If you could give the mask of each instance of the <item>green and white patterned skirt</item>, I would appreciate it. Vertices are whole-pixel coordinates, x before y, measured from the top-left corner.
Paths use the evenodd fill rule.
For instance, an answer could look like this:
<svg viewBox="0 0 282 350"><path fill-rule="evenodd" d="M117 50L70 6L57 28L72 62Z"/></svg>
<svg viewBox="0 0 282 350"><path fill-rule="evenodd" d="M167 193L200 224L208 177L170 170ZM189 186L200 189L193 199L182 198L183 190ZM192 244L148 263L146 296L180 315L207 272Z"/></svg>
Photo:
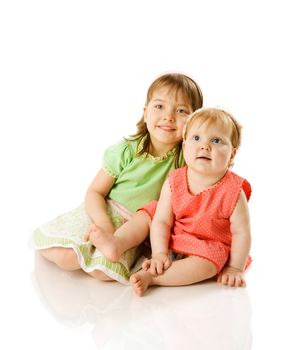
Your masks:
<svg viewBox="0 0 282 350"><path fill-rule="evenodd" d="M84 203L81 206L71 211L59 216L34 230L32 234L32 244L36 250L44 249L54 247L60 247L71 248L76 252L80 266L86 272L97 270L103 271L107 275L113 279L125 284L129 284L129 279L132 273L140 269L145 258L143 254L148 253L148 249L145 244L131 249L124 253L121 259L117 262L112 262L107 259L89 242L84 242L83 237L87 232L92 222L91 218L87 214L84 208ZM111 200L107 200L107 212L111 219L115 228L119 227L129 219L132 214L130 213L119 204Z"/></svg>

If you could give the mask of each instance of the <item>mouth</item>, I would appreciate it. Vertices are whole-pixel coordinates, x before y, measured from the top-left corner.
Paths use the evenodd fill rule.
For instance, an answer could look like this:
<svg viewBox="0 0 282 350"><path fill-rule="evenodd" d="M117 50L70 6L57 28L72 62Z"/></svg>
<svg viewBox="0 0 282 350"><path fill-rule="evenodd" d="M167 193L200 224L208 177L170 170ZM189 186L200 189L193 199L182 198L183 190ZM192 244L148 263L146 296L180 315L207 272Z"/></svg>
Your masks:
<svg viewBox="0 0 282 350"><path fill-rule="evenodd" d="M211 158L203 156L195 158L198 160L212 161L211 160Z"/></svg>
<svg viewBox="0 0 282 350"><path fill-rule="evenodd" d="M158 125L157 127L162 130L164 131L171 132L175 131L176 129L175 128L163 125Z"/></svg>

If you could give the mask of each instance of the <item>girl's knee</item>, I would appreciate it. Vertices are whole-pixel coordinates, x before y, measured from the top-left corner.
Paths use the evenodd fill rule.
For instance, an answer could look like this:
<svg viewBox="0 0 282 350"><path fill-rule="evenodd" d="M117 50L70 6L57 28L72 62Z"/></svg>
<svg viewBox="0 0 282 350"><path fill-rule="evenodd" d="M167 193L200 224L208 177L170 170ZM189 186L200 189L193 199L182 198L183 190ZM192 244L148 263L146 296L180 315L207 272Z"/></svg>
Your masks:
<svg viewBox="0 0 282 350"><path fill-rule="evenodd" d="M112 281L114 280L101 271L97 270L95 270L93 271L88 273L90 276L101 281Z"/></svg>
<svg viewBox="0 0 282 350"><path fill-rule="evenodd" d="M70 271L79 269L80 267L79 263L78 262L78 258L74 250L70 248L66 248L62 254L61 259L61 266L60 266L62 269Z"/></svg>
<svg viewBox="0 0 282 350"><path fill-rule="evenodd" d="M63 270L70 271L76 270L80 268L80 265L79 265L77 256L73 249L69 248L53 247L52 248L40 250L40 254L48 260L54 263Z"/></svg>

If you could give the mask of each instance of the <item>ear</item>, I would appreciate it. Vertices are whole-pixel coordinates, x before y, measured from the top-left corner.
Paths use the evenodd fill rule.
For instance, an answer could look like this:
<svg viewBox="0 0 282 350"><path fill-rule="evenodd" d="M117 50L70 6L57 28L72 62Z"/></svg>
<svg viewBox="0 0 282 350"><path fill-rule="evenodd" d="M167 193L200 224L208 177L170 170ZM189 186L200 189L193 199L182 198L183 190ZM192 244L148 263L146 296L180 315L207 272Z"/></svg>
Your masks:
<svg viewBox="0 0 282 350"><path fill-rule="evenodd" d="M234 164L234 159L238 149L237 148L233 148L231 154L231 156L229 162L229 167L232 167Z"/></svg>
<svg viewBox="0 0 282 350"><path fill-rule="evenodd" d="M149 108L145 105L143 109L143 115L145 124L147 120L147 108Z"/></svg>
<svg viewBox="0 0 282 350"><path fill-rule="evenodd" d="M234 159L238 149L237 148L233 148L231 155L231 159L235 160Z"/></svg>

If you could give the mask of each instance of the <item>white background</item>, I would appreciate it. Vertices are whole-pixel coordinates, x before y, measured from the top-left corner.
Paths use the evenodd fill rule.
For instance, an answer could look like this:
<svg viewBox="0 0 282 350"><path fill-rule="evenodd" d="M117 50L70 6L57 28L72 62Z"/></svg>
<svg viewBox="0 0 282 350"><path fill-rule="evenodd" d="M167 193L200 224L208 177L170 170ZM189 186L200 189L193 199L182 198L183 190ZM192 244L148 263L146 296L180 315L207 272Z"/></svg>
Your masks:
<svg viewBox="0 0 282 350"><path fill-rule="evenodd" d="M255 261L247 276L249 284L246 291L251 305L251 329L253 349L282 349L279 322L274 318L281 315L281 215L281 146L280 137L281 101L281 13L278 9L279 1L218 0L214 1L151 0L135 1L124 0L86 1L41 0L31 1L1 0L0 5L0 160L1 241L2 245L1 256L1 342L7 342L4 349L14 349L22 345L33 348L40 344L41 349L84 346L100 349L119 349L118 345L99 346L89 329L83 326L69 327L48 311L48 307L39 297L33 282L35 266L33 252L27 246L29 235L33 228L57 215L75 207L82 202L86 189L99 167L104 148L134 131L136 123L140 118L148 86L160 74L170 71L184 72L195 79L203 90L205 106L218 105L231 111L244 127L242 147L235 161L235 171L249 180L253 187L253 195L250 203L253 231L252 255ZM56 274L57 270L41 262L49 272ZM65 298L71 291L61 290L61 299ZM81 278L81 288L90 282ZM60 304L60 297L55 301Z"/></svg>

